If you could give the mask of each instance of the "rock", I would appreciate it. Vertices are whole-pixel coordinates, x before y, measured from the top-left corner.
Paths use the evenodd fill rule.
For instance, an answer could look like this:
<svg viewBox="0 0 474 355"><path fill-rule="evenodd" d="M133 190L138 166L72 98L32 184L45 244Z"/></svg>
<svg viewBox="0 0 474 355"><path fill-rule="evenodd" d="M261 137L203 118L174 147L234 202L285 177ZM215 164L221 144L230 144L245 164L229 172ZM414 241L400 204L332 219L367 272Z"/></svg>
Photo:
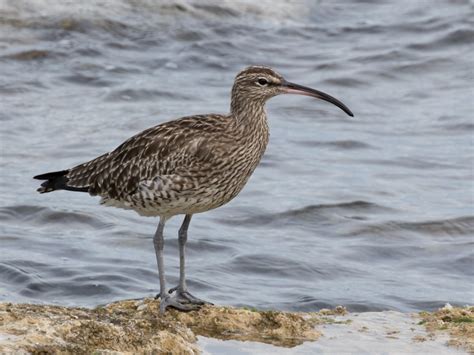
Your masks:
<svg viewBox="0 0 474 355"><path fill-rule="evenodd" d="M169 352L187 354L196 354L200 352L196 343L198 335L226 340L249 340L287 347L295 346L309 340L316 340L321 334L313 327L318 321L314 316L308 317L302 314L273 311L257 311L215 306L206 306L197 311L186 313L170 310L163 316L159 316L159 300L145 299L141 301L131 300L122 301L91 309L43 305L0 303L0 352L26 352L35 354L44 353L134 353Z"/></svg>
<svg viewBox="0 0 474 355"><path fill-rule="evenodd" d="M423 312L418 315L389 311L380 312L348 313L344 307L307 313L295 313L275 311L263 311L216 306L204 306L200 310L184 313L169 309L164 316L159 316L159 300L148 298L141 300L125 300L92 309L46 305L0 303L0 353L31 354L135 354L161 353L197 354L204 350L213 353L225 353L244 348L250 353L278 353L276 346L292 348L291 353L344 353L362 349L391 354L406 353L461 354L464 349L474 353L474 307L445 307L435 312ZM320 339L321 329L325 335ZM452 347L447 349L446 343Z"/></svg>
<svg viewBox="0 0 474 355"><path fill-rule="evenodd" d="M442 308L435 312L420 312L420 316L422 320L420 323L425 325L426 328L432 337L437 332L446 332L449 334L450 338L448 345L459 348L466 349L469 353L474 354L474 306L458 307L453 307L448 303Z"/></svg>

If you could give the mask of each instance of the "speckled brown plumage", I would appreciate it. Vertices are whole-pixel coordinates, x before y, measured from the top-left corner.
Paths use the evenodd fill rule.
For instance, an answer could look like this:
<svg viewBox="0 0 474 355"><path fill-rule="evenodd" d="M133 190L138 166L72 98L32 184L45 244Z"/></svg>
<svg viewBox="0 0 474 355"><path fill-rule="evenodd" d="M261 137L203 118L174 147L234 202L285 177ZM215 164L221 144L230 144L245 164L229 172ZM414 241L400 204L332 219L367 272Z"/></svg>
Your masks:
<svg viewBox="0 0 474 355"><path fill-rule="evenodd" d="M270 69L257 67L251 67L238 75L233 90L232 111L230 115L209 114L185 117L150 128L130 138L114 150L95 159L64 171L65 186L56 186L46 183L38 191L47 192L57 189L73 189L87 191L92 195L102 196L101 204L133 209L143 215L171 216L177 214L187 214L201 212L220 206L229 201L239 193L258 164L265 150L269 134L263 104L267 97L249 92L244 85L249 76L260 76L262 70L267 76L278 79L282 78ZM251 94L245 97L247 104L240 99L244 94Z"/></svg>
<svg viewBox="0 0 474 355"><path fill-rule="evenodd" d="M183 310L192 309L187 304L198 305L204 303L187 291L184 273L184 247L187 237L187 231L192 214L206 211L220 206L232 200L242 189L262 158L269 139L269 133L264 106L268 99L281 93L295 93L316 97L333 103L352 116L350 110L338 100L319 91L290 83L269 67L253 66L241 71L236 77L232 90L230 115L209 114L185 117L150 128L130 138L111 152L69 169L35 176L36 179L46 180L37 191L42 193L59 190L81 191L100 196L102 204L135 210L141 215L160 216L160 222L154 240L160 279L161 312L170 306ZM174 298L170 298L165 285L163 259L163 228L167 219L178 214L186 215L179 234L180 250L180 281Z"/></svg>
<svg viewBox="0 0 474 355"><path fill-rule="evenodd" d="M222 205L237 195L259 162L268 141L268 130L264 122L258 131L250 130L251 126L239 128L231 116L215 115L207 115L186 117L150 128L129 139L112 152L70 169L66 176L68 180L67 185L78 188L88 188L90 195L98 195L102 197L102 203L127 208L132 208L144 215L171 215L202 212Z"/></svg>

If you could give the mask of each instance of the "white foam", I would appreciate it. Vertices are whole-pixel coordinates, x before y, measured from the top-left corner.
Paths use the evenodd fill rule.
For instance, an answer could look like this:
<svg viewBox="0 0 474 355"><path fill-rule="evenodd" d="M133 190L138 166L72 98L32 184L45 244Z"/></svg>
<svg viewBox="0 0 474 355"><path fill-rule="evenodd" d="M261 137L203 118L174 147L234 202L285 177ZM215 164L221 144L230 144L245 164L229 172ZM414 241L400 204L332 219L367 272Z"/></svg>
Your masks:
<svg viewBox="0 0 474 355"><path fill-rule="evenodd" d="M271 22L279 22L299 20L307 17L312 5L308 0L284 1L258 0L258 2L251 0L208 0L204 2L196 0L166 0L162 1L148 0L116 0L76 1L37 0L33 1L25 0L18 0L12 1L0 0L0 11L18 18L26 18L30 17L39 18L43 17L84 19L111 18L119 20L126 17L129 21L134 14L144 14L155 18L163 16L179 17L181 15L195 15L201 17L211 17L217 19L251 17L256 17Z"/></svg>

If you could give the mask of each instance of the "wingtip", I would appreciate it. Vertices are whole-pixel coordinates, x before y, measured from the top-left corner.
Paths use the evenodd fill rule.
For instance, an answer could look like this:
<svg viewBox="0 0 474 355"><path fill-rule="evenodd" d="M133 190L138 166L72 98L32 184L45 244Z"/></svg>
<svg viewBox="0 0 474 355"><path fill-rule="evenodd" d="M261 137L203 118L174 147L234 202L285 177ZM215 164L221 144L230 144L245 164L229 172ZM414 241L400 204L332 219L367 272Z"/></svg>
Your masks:
<svg viewBox="0 0 474 355"><path fill-rule="evenodd" d="M65 174L69 173L69 170L63 170L61 171L56 171L42 174L34 176L33 179L42 180L47 180L56 178L62 176L67 175Z"/></svg>

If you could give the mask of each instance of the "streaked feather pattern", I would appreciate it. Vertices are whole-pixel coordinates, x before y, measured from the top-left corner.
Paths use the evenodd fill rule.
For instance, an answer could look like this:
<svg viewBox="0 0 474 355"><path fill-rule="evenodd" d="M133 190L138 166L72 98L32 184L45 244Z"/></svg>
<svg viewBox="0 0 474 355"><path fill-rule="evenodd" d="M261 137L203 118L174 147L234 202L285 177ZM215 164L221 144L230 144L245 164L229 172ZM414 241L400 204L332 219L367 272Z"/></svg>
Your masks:
<svg viewBox="0 0 474 355"><path fill-rule="evenodd" d="M36 176L37 179L46 180L37 191L42 193L59 190L85 191L92 195L102 196L101 203L112 206L133 209L143 215L168 217L177 214L191 214L206 211L220 206L228 202L240 192L258 164L265 150L269 136L264 104L271 97L281 93L278 84L283 78L270 69L263 67L250 67L237 75L232 91L231 111L229 115L210 114L190 116L167 122L148 129L128 139L114 150L70 169ZM263 75L276 85L263 89L256 83Z"/></svg>
<svg viewBox="0 0 474 355"><path fill-rule="evenodd" d="M253 141L255 132L249 132L245 129L236 129L237 122L234 117L210 114L186 117L150 128L130 138L114 150L95 159L72 168L65 175L68 188L85 189L92 195L100 195L104 204L133 209L144 215L171 215L181 213L199 212L220 206L237 195L260 160L268 140L268 131L261 131L258 137L264 139L256 145Z"/></svg>

